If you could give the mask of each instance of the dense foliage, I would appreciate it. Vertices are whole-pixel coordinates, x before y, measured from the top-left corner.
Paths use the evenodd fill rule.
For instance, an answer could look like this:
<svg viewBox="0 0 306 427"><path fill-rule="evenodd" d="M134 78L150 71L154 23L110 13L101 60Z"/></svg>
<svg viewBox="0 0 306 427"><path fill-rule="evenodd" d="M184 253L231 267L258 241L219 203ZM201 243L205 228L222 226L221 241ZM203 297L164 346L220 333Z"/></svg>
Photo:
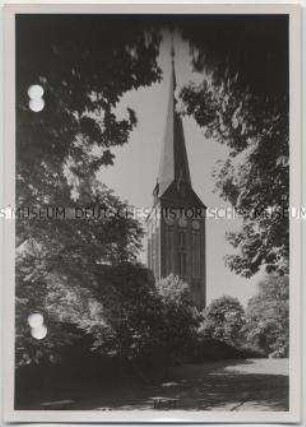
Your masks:
<svg viewBox="0 0 306 427"><path fill-rule="evenodd" d="M249 300L247 310L247 321L245 327L246 338L248 343L262 350L273 357L288 357L289 353L289 280L288 276L280 277L273 275L267 277L258 284L259 290L258 294Z"/></svg>
<svg viewBox="0 0 306 427"><path fill-rule="evenodd" d="M136 124L136 113L129 108L118 118L116 108L121 98L127 91L151 84L159 79L160 73L156 60L160 38L137 18L122 22L122 17L107 16L102 24L100 16L80 15L25 15L17 17L16 48L16 84L16 203L18 210L16 225L16 342L17 366L47 359L58 360L63 347L88 333L94 337L95 345L99 345L99 338L105 318L104 300L97 293L97 288L109 298L100 265L135 264L142 236L141 226L127 213L131 207L123 203L106 188L95 181L95 173L103 166L112 165L114 158L112 147L125 144ZM38 342L31 336L27 318L29 314L36 311L43 313L48 329L47 338ZM45 108L39 112L33 112L29 107L28 88L34 84L40 84L44 91ZM103 217L75 218L75 208L89 209L97 207L107 213ZM45 213L50 208L69 208L73 218L56 217L53 212ZM38 218L37 213L42 213L43 218Z"/></svg>
<svg viewBox="0 0 306 427"><path fill-rule="evenodd" d="M234 16L230 19L210 18L205 25L186 25L184 35L190 42L193 49L195 68L203 73L203 81L200 85L191 84L183 89L181 95L186 107L186 113L194 117L199 126L204 130L206 137L228 146L229 156L225 161L218 164L215 171L216 189L224 199L230 202L244 221L240 231L228 234L228 240L237 249L237 253L227 258L227 263L230 268L242 276L249 277L256 273L263 265L268 272L277 271L282 274L288 272L289 242L288 210L289 206L289 128L288 113L289 109L288 60L288 17Z"/></svg>
<svg viewBox="0 0 306 427"><path fill-rule="evenodd" d="M241 331L245 323L245 312L239 300L230 296L223 296L212 301L206 308L203 313L203 319L199 331L204 337L221 341L228 343L228 344L239 345L243 342Z"/></svg>
<svg viewBox="0 0 306 427"><path fill-rule="evenodd" d="M170 274L167 278L160 280L156 285L157 291L162 304L162 316L164 320L164 326L162 334L163 345L167 348L167 353L170 359L175 360L186 357L192 348L196 338L197 330L200 320L200 316L192 299L189 285L177 276Z"/></svg>
<svg viewBox="0 0 306 427"><path fill-rule="evenodd" d="M96 206L103 207L108 214L104 218L76 219L31 219L31 233L25 234L27 238L17 249L16 268L16 324L18 363L29 363L38 357L35 353L35 348L39 349L41 356L54 358L56 353L60 353L62 345L70 343L78 336L81 330L85 333L92 329L90 325L103 320L103 301L97 294L97 290L110 297L100 268L135 262L135 257L141 244L142 230L139 224L132 217L118 214L116 212L125 212L130 208L102 186L92 187L92 195L85 200L87 208ZM31 337L27 319L29 314L38 311L46 317L48 329L48 337L39 343ZM26 231L28 220L19 221L19 227L23 224ZM79 198L79 203L85 199Z"/></svg>
<svg viewBox="0 0 306 427"><path fill-rule="evenodd" d="M60 362L62 353L68 345L75 345L87 336L88 351L127 362L138 362L137 369L147 372L159 366L167 367L172 363L182 360L187 356L196 338L196 333L199 322L199 315L191 300L189 286L180 279L171 275L156 285L150 272L139 264L121 263L116 266L102 265L91 266L90 270L83 274L76 268L75 276L64 274L68 267L63 266L63 271L44 272L41 276L31 275L20 285L17 301L17 362L20 366L33 363L52 362ZM32 338L27 321L28 314L36 311L43 313L49 331L45 340L39 341ZM34 256L32 252L25 255L32 265ZM26 263L21 260L21 271ZM36 265L31 269L36 273Z"/></svg>
<svg viewBox="0 0 306 427"><path fill-rule="evenodd" d="M34 203L53 203L59 205L67 199L67 189L63 187L65 181L64 166L75 176L77 182L88 177L101 166L112 165L114 157L111 147L125 144L137 121L135 112L130 109L122 112L121 118L117 117L116 107L123 94L132 89L151 84L159 79L160 73L156 60L160 38L137 18L122 22L122 17L107 16L101 26L101 17L89 15L47 15L25 15L17 17L17 61L16 65L17 77L16 103L17 107L17 187L18 205ZM38 114L29 109L28 88L33 84L40 84L44 90L45 108Z"/></svg>

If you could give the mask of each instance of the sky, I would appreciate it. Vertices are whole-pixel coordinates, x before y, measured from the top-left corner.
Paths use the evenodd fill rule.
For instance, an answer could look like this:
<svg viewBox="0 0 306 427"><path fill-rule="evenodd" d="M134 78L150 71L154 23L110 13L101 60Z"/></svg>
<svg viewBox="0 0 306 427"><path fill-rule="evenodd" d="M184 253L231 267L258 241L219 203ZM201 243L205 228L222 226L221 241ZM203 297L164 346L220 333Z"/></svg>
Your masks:
<svg viewBox="0 0 306 427"><path fill-rule="evenodd" d="M170 51L171 47L171 38L165 34L158 60L163 73L163 77L160 83L126 93L117 108L117 118L123 118L127 107L134 109L139 123L131 134L128 144L113 150L115 157L114 165L101 170L98 176L99 180L114 190L115 194L140 210L151 208L153 199L152 192L156 182L162 147L163 134L166 123L166 111L168 103L171 65ZM233 253L234 249L226 242L225 233L239 229L240 220L227 218L213 219L208 218L206 224L206 233L207 297L208 303L212 300L223 295L229 295L238 298L242 304L246 305L248 298L255 294L257 290L256 284L260 278L260 274L248 279L243 278L230 271L225 265L224 256ZM215 182L212 176L212 171L218 160L227 158L227 148L213 140L207 140L199 127L193 119L185 116L183 120L185 139L193 188L205 205L209 208L225 209L231 206L214 192ZM204 76L192 71L191 60L188 46L176 33L174 37L175 57L175 67L178 93L183 86L190 82L200 82ZM141 255L141 260L145 260L144 251Z"/></svg>

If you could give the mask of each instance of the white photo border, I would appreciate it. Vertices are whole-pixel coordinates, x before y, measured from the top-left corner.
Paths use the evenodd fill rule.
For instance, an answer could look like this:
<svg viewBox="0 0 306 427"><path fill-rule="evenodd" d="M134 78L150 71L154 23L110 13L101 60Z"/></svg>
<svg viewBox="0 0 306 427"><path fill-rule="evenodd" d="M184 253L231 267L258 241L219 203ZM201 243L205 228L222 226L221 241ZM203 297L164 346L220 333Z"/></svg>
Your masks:
<svg viewBox="0 0 306 427"><path fill-rule="evenodd" d="M2 311L4 322L3 334L4 366L3 372L4 390L4 421L9 422L129 422L170 422L175 423L210 422L240 423L244 422L261 423L298 423L301 419L302 313L301 306L302 299L301 278L301 220L295 219L290 221L290 362L290 408L288 412L239 412L189 411L165 411L137 410L104 412L92 410L88 411L14 410L14 352L15 330L14 321L15 299L14 289L15 285L15 227L14 220L5 220L3 252L2 257L4 268L4 302ZM297 4L264 4L260 3L254 4L183 4L179 3L163 4L113 4L109 3L88 5L82 4L48 4L9 4L4 7L4 162L4 206L14 208L15 204L15 15L24 13L28 14L49 13L58 14L71 13L128 14L201 14L289 14L290 121L290 206L301 207L301 163L302 159L301 142L301 101L301 7Z"/></svg>

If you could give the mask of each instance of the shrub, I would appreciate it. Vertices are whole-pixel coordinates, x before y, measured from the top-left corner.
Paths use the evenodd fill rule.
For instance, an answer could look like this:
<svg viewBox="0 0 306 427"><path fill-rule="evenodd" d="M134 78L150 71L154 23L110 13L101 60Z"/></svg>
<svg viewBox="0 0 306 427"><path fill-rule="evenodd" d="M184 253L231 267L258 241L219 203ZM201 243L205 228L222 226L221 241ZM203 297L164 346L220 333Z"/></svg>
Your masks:
<svg viewBox="0 0 306 427"><path fill-rule="evenodd" d="M249 300L247 311L247 321L244 330L246 337L248 343L260 349L272 357L288 357L289 351L289 281L288 276L269 275L258 284L259 290L258 294Z"/></svg>
<svg viewBox="0 0 306 427"><path fill-rule="evenodd" d="M241 335L242 328L245 322L245 313L243 308L238 299L228 296L223 296L212 301L202 313L203 317L199 332L203 337L224 342L231 345L242 345L242 333Z"/></svg>
<svg viewBox="0 0 306 427"><path fill-rule="evenodd" d="M157 292L162 309L162 315L161 324L162 328L159 335L159 340L167 351L169 358L183 359L189 356L197 338L197 330L200 320L200 315L193 302L188 284L178 277L171 274L166 278L159 281L156 285Z"/></svg>

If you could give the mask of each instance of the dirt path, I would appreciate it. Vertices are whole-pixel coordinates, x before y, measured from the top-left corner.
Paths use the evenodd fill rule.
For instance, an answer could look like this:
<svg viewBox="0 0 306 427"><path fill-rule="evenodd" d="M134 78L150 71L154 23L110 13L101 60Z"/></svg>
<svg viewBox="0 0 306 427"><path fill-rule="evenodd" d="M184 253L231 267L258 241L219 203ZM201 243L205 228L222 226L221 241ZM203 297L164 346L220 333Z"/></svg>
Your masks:
<svg viewBox="0 0 306 427"><path fill-rule="evenodd" d="M173 399L177 399L177 409L196 410L233 411L288 411L289 380L288 375L288 359L251 359L241 361L241 360L213 362L197 365L186 365L171 369L168 378L162 383L141 388L134 388L122 389L118 394L118 390L111 391L107 398L101 398L96 401L84 402L85 408L90 409L110 410L115 408L120 410L141 409L152 409L152 403L155 396Z"/></svg>
<svg viewBox="0 0 306 427"><path fill-rule="evenodd" d="M232 411L284 411L288 410L289 379L288 374L288 359L249 359L245 360L210 362L197 365L185 365L170 369L168 377L161 382L147 385L136 383L103 385L101 381L70 385L64 389L60 388L46 399L34 402L26 409L53 409L86 410L99 410L103 411L116 410L153 409L153 400L157 397L167 400L175 399L175 403L178 409L189 410Z"/></svg>
<svg viewBox="0 0 306 427"><path fill-rule="evenodd" d="M288 395L289 391L288 366L288 359L251 359L243 361L218 362L202 365L187 365L171 370L171 377L173 382L179 384L183 384L184 389L177 392L182 406L187 409L224 410L235 411L250 410L267 411L288 410Z"/></svg>

